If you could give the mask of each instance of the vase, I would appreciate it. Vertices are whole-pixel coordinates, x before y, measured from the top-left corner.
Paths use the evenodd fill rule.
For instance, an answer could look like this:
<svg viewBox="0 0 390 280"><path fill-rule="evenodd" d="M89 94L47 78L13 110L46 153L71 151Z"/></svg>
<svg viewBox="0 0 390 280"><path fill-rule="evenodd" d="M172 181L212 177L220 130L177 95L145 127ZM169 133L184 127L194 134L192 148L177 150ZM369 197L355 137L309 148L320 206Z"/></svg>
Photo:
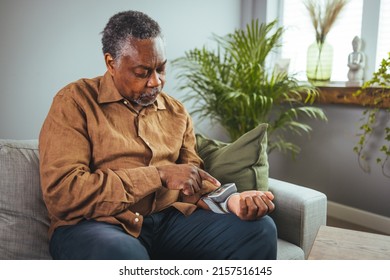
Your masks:
<svg viewBox="0 0 390 280"><path fill-rule="evenodd" d="M330 80L332 72L333 58L333 47L326 42L320 43L322 42L313 42L308 48L307 53L307 57L306 74L309 82L313 84L319 85L328 83Z"/></svg>

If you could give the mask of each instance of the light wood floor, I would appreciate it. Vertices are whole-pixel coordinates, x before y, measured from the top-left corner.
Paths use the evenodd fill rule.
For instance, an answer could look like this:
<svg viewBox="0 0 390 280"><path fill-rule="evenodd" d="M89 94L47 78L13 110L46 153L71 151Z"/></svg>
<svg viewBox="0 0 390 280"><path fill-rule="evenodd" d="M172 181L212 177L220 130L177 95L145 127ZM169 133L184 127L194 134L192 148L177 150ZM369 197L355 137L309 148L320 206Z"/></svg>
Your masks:
<svg viewBox="0 0 390 280"><path fill-rule="evenodd" d="M358 225L341 220L331 217L328 216L327 219L327 225L330 226L348 229L354 230L367 232L379 234L382 234L389 235L375 230Z"/></svg>

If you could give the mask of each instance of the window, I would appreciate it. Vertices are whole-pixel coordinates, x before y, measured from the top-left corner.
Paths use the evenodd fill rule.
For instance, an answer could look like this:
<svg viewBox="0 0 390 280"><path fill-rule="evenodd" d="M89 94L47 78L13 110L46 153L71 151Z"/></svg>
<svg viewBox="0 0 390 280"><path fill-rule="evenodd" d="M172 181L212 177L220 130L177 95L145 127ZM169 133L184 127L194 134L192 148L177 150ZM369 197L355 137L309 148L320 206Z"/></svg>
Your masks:
<svg viewBox="0 0 390 280"><path fill-rule="evenodd" d="M283 39L283 46L281 50L281 56L285 58L290 58L290 72L294 73L298 73L298 80L306 80L306 76L305 72L306 66L306 52L309 45L315 41L315 33L307 10L303 4L302 0L284 0L281 22L286 30ZM347 61L348 54L352 52L352 40L356 35L360 36L361 30L363 4L363 0L351 0L342 11L328 34L326 41L333 46L334 52L332 76L331 81L346 81L348 72Z"/></svg>
<svg viewBox="0 0 390 280"><path fill-rule="evenodd" d="M387 58L390 51L390 0L382 0L380 5L380 15L378 37L377 55L376 62L376 67L377 69L380 64L380 63L383 58Z"/></svg>
<svg viewBox="0 0 390 280"><path fill-rule="evenodd" d="M348 66L347 65L348 54L352 52L352 40L357 35L362 39L363 43L362 49L366 56L366 63L365 80L371 78L372 73L376 70L382 58L387 56L387 54L390 50L390 0L350 0L341 13L327 36L327 42L333 46L334 50L333 67L331 81L347 81ZM301 0L281 0L279 1L272 1L273 5L279 4L278 8L279 12L279 22L286 30L283 37L283 44L280 54L281 58L286 58L290 59L290 73L296 73L298 80L307 80L305 71L306 69L306 55L308 46L315 41L315 33L309 16L307 10Z"/></svg>

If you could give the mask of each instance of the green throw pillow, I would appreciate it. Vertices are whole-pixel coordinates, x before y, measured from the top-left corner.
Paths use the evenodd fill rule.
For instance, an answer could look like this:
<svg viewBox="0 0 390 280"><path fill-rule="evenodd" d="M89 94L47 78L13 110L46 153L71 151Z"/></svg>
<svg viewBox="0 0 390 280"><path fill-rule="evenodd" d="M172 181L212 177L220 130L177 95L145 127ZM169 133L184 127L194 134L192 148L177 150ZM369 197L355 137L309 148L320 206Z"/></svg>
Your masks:
<svg viewBox="0 0 390 280"><path fill-rule="evenodd" d="M226 143L207 138L200 134L196 134L197 146L197 152L204 162L206 171L219 180L222 184L226 183L235 182L239 192L247 190L259 190L263 191L268 190L268 182L269 168L267 152L267 130L268 124L260 124L255 128L248 132L232 143Z"/></svg>

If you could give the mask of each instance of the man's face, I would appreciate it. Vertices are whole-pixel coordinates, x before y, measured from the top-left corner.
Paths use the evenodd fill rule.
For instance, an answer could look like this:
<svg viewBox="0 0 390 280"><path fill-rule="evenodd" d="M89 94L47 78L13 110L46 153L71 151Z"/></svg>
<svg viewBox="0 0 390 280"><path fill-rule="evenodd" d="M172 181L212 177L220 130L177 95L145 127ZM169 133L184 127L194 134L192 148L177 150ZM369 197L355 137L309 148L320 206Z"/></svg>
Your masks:
<svg viewBox="0 0 390 280"><path fill-rule="evenodd" d="M134 104L136 109L140 109L151 104L156 100L157 96L161 91L165 83L165 73L166 63L165 50L163 40L159 37L156 38L139 40L135 39L129 40L122 50L122 54L115 62L109 53L105 55L106 63L115 85L121 95L125 98L129 100Z"/></svg>

